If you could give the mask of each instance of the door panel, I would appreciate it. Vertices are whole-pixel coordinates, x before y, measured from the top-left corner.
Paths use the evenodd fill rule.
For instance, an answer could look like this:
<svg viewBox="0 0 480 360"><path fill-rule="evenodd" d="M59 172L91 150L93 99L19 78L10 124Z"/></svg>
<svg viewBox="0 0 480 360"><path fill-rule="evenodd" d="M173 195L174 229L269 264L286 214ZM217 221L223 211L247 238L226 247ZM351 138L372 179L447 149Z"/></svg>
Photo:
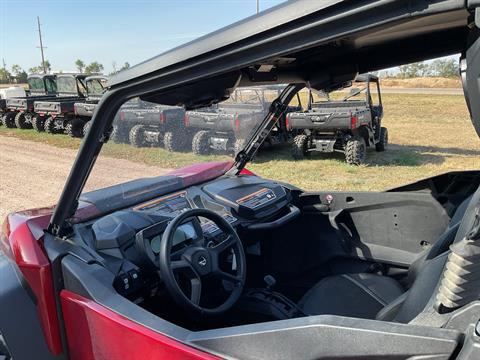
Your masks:
<svg viewBox="0 0 480 360"><path fill-rule="evenodd" d="M429 193L383 192L318 192L304 194L299 198L303 209L307 213L316 212L321 214L327 203L329 208L327 213L332 224L343 239L343 246L351 256L376 261L401 265L409 265L424 250L435 243L447 226L450 219L445 210Z"/></svg>

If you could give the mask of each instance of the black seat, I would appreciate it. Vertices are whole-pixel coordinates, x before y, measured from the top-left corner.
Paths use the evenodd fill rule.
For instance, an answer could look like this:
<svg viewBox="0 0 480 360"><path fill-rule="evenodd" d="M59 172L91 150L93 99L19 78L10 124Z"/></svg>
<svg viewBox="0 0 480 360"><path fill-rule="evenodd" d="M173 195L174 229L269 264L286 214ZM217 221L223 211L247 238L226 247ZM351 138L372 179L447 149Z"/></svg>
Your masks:
<svg viewBox="0 0 480 360"><path fill-rule="evenodd" d="M362 318L374 318L379 311L404 293L404 289L393 279L389 277L373 274L361 273L359 274L346 274L331 276L324 278L306 293L299 304L305 314L312 315L328 314Z"/></svg>
<svg viewBox="0 0 480 360"><path fill-rule="evenodd" d="M432 295L442 273L447 258L449 246L454 242L462 239L468 232L475 206L480 201L480 188L475 194L464 201L459 205L446 230L432 247L420 255L410 267L408 277L412 285L407 292L394 278L370 273L344 274L325 277L307 292L298 304L305 314L312 315L328 314L361 318L408 322L421 312Z"/></svg>

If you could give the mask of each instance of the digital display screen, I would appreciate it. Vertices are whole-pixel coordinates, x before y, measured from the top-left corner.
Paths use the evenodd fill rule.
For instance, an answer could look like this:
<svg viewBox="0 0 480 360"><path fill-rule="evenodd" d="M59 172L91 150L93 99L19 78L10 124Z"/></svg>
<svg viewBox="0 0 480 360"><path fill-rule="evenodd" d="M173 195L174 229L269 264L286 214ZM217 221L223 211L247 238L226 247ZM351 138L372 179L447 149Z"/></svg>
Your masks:
<svg viewBox="0 0 480 360"><path fill-rule="evenodd" d="M179 226L175 232L172 244L172 248L173 247L184 242L188 240L193 240L197 239L197 234L195 229L192 223L187 223ZM160 246L163 234L159 234L150 240L150 245L153 253L157 255L160 251Z"/></svg>
<svg viewBox="0 0 480 360"><path fill-rule="evenodd" d="M186 192L182 192L156 199L152 201L142 204L133 209L139 210L146 211L144 210L153 211L162 215L172 216L176 216L185 211L191 208L191 207L186 197Z"/></svg>

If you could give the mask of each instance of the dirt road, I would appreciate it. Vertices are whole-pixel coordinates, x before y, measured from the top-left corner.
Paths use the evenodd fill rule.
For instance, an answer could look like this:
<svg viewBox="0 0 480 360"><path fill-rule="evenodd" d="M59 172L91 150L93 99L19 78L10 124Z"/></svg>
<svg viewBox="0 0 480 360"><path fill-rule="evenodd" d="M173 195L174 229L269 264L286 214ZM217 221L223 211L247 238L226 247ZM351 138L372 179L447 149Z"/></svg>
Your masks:
<svg viewBox="0 0 480 360"><path fill-rule="evenodd" d="M68 149L62 149L41 143L23 140L12 137L0 136L0 224L7 213L18 210L51 205L56 203L58 199L75 157L77 151ZM99 158L86 188L91 189L99 188L141 177L147 177L161 175L170 170L158 168L125 160L106 158Z"/></svg>

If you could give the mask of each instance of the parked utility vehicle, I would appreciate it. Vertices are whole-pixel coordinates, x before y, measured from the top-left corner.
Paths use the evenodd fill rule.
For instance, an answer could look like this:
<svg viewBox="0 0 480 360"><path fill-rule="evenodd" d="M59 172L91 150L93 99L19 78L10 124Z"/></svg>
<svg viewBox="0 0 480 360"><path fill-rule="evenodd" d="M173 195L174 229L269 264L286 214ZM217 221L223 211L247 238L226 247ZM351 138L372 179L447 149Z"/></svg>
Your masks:
<svg viewBox="0 0 480 360"><path fill-rule="evenodd" d="M58 74L57 79L58 98L52 99L35 101L34 106L34 110L36 114L35 123L35 129L42 132L42 128L48 133L54 134L58 133L62 133L68 128L72 129L75 121L74 104L80 101L84 101L87 95L87 91L85 81L87 75L83 74ZM83 129L83 122L81 126L75 126L76 130L80 129L80 135ZM75 125L78 125L80 119Z"/></svg>
<svg viewBox="0 0 480 360"><path fill-rule="evenodd" d="M6 100L9 99L13 98L26 97L26 93L24 89L20 87L16 86L11 86L11 87L0 89L0 125L3 125L1 119L5 113L7 109Z"/></svg>
<svg viewBox="0 0 480 360"><path fill-rule="evenodd" d="M58 94L57 92L56 75L46 74L33 74L28 76L27 82L28 84L28 96L15 98L6 99L6 108L2 118L2 124L9 128L31 128L36 122L36 118L34 111L34 102L37 100L43 100L56 98Z"/></svg>
<svg viewBox="0 0 480 360"><path fill-rule="evenodd" d="M117 112L113 123L112 130L110 138L113 142L121 144L128 144L130 140L129 138L129 134L132 127L138 123L133 120L137 118L136 112L137 113L142 110L150 110L156 106L156 104L144 101L137 98L134 98L123 104ZM143 120L143 116L140 115L139 118ZM123 121L127 119L127 121Z"/></svg>
<svg viewBox="0 0 480 360"><path fill-rule="evenodd" d="M458 170L385 191L306 191L284 181L264 179L245 168L303 88L325 89L336 83L354 80L357 74L440 56L459 54L466 100L474 126L480 132L480 4L475 1L439 0L377 1L289 1L151 59L115 75L94 114L91 127L80 148L57 205L53 207L22 211L8 215L0 236L0 355L17 360L72 359L203 359L322 359L459 360L480 359L480 170ZM155 163L165 152L110 148L108 141L116 113L123 103L136 96L146 101L194 110L224 101L238 85L256 87L260 83L288 84L272 102L265 117L251 128L244 147L229 161L193 164L166 174ZM272 161L268 167L257 167L283 178L286 171L302 179L301 167L285 168L286 161ZM319 167L318 179L333 175ZM191 156L179 156L182 162L192 160ZM107 172L113 174L106 188ZM128 159L112 159L112 153Z"/></svg>
<svg viewBox="0 0 480 360"><path fill-rule="evenodd" d="M380 126L383 116L383 107L381 98L379 80L377 76L370 74L364 74L356 77L355 81L337 85L340 89L327 89L322 92L311 93L308 111L291 113L287 114L289 127L293 131L300 132L295 137L292 146L292 154L295 159L302 159L314 152L322 152L327 153L340 152L345 154L346 163L357 165L365 163L367 155L367 149L373 147L378 151L384 151L388 144L388 128ZM316 102L314 96L318 97Z"/></svg>
<svg viewBox="0 0 480 360"><path fill-rule="evenodd" d="M93 115L93 113L105 90L108 77L100 75L95 75L85 78L86 92L86 98L80 101L74 103L74 119L66 125L65 129L66 133L73 137L83 137L88 130L90 121Z"/></svg>
<svg viewBox="0 0 480 360"><path fill-rule="evenodd" d="M196 130L192 143L192 151L196 154L208 154L216 151L237 153L243 148L252 128L252 124L257 124L265 117L273 100L278 97L284 87L278 86L271 86L267 87L253 87L237 89L228 100L220 104L197 110L187 112L187 121L188 127ZM288 141L290 136L286 126L285 117L282 117L272 130L264 145L272 145ZM291 112L302 109L298 106L290 107Z"/></svg>
<svg viewBox="0 0 480 360"><path fill-rule="evenodd" d="M113 136L114 140L120 142L128 142L135 147L158 146L163 146L170 151L181 151L189 148L191 143L191 130L185 127L185 112L184 108L175 106L160 105L144 102L139 102L136 106L122 107L114 125Z"/></svg>
<svg viewBox="0 0 480 360"><path fill-rule="evenodd" d="M170 151L178 151L185 150L191 143L191 137L184 125L185 111L183 107L169 106L164 106L160 105L150 109L146 109L135 111L127 111L124 121L129 121L129 115L135 114L136 119L132 120L136 123L132 127L129 133L129 138L130 144L136 147L153 146L163 146Z"/></svg>

